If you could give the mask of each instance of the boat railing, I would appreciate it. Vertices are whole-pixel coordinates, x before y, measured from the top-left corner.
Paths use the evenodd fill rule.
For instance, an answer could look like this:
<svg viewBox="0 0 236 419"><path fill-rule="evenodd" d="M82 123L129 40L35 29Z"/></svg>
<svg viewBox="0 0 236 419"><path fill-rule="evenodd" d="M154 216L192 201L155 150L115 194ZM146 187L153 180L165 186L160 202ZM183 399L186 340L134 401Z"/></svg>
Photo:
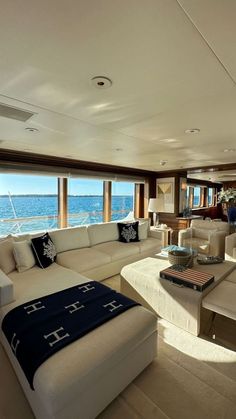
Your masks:
<svg viewBox="0 0 236 419"><path fill-rule="evenodd" d="M5 235L11 233L19 233L48 229L48 230L58 228L59 216L57 215L38 215L36 216L24 217L4 218L0 219L0 235ZM68 226L83 225L95 223L99 222L103 222L103 211L95 211L72 213L68 213ZM123 217L129 213L133 209L121 209L117 210L112 210L112 219L118 219L118 215L119 216Z"/></svg>

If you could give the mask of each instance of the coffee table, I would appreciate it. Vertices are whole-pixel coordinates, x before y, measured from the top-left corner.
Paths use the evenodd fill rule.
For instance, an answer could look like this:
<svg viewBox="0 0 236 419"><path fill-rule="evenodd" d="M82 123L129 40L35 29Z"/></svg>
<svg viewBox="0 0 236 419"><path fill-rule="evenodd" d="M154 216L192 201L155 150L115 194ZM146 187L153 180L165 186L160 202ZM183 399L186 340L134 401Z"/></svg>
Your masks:
<svg viewBox="0 0 236 419"><path fill-rule="evenodd" d="M121 292L134 299L153 311L159 316L194 335L198 336L200 331L200 319L202 298L204 297L216 286L231 272L236 268L236 264L233 262L225 261L221 264L209 265L199 265L196 263L193 268L201 272L206 272L212 274L215 278L213 283L202 292L196 291L186 287L180 287L166 280L159 277L159 271L166 268L171 265L168 261L149 257L126 266L121 271Z"/></svg>

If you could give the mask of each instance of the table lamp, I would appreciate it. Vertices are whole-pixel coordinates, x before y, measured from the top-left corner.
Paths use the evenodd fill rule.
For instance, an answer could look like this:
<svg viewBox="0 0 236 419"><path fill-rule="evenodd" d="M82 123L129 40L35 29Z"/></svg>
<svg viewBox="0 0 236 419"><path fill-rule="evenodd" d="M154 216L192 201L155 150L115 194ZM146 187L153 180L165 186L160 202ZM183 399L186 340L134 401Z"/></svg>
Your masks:
<svg viewBox="0 0 236 419"><path fill-rule="evenodd" d="M153 212L153 225L154 227L159 224L158 207L158 199L156 198L150 198L149 201L148 210L149 212Z"/></svg>

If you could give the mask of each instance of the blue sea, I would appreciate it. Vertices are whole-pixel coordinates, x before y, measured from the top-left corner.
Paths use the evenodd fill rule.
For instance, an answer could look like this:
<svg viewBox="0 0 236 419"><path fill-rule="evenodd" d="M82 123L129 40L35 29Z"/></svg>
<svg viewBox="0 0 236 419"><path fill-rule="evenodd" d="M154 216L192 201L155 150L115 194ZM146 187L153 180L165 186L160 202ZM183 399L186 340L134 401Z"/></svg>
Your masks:
<svg viewBox="0 0 236 419"><path fill-rule="evenodd" d="M24 196L12 196L10 200L8 196L0 196L0 235L13 234L30 231L44 230L48 230L59 227L57 218L58 210L57 195L26 195ZM91 224L103 221L103 196L98 195L94 196L68 196L68 225L72 226L84 224ZM112 220L118 220L124 218L131 211L133 211L133 196L112 196ZM35 219L22 220L20 219L29 217L39 217ZM9 222L3 221L9 219L13 220Z"/></svg>

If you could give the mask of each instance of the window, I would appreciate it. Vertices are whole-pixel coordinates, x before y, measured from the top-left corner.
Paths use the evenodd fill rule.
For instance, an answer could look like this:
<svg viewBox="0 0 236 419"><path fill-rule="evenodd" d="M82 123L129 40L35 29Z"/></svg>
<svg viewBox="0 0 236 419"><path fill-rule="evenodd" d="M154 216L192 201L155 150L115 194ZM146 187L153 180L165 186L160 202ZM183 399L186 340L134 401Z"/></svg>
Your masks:
<svg viewBox="0 0 236 419"><path fill-rule="evenodd" d="M200 204L201 188L199 186L195 186L193 189L193 207L199 207L200 205Z"/></svg>
<svg viewBox="0 0 236 419"><path fill-rule="evenodd" d="M72 226L84 224L91 224L101 222L103 222L103 180L85 179L70 179L68 182L68 226Z"/></svg>
<svg viewBox="0 0 236 419"><path fill-rule="evenodd" d="M187 204L189 208L194 208L212 206L214 205L214 200L215 188L203 186L195 185L188 185L187 188Z"/></svg>
<svg viewBox="0 0 236 419"><path fill-rule="evenodd" d="M57 181L56 177L7 174L0 174L0 235L22 233L30 231L47 230L57 228L58 224Z"/></svg>
<svg viewBox="0 0 236 419"><path fill-rule="evenodd" d="M214 188L208 188L208 193L207 198L208 202L208 206L212 206L214 203Z"/></svg>
<svg viewBox="0 0 236 419"><path fill-rule="evenodd" d="M112 221L116 220L120 220L124 218L131 212L133 213L134 209L134 183L128 182L112 182L112 194L111 215L111 219Z"/></svg>

